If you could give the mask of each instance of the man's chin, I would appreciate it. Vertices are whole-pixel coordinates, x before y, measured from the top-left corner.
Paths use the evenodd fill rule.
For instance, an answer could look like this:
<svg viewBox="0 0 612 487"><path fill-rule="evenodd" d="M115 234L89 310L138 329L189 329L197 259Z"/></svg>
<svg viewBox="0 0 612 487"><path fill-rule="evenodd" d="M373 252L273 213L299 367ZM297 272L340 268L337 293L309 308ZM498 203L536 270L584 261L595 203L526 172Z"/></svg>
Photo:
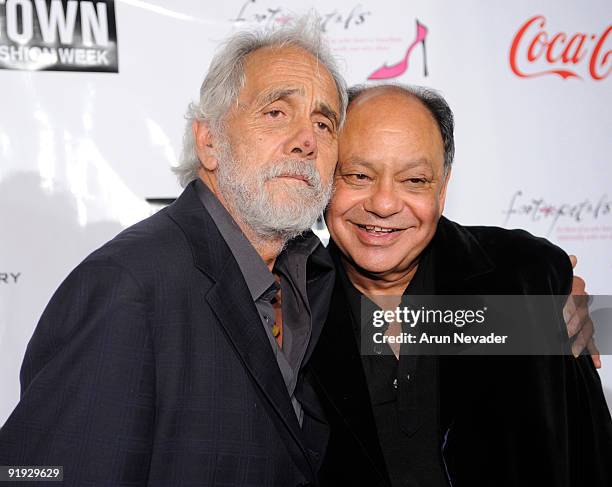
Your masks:
<svg viewBox="0 0 612 487"><path fill-rule="evenodd" d="M321 214L322 214L324 207L323 205L313 204L313 198L304 198L294 194L291 197L275 198L269 201L271 210L270 221L274 221L274 215L278 215L283 221L287 218L291 219L292 218L300 219L301 215L312 215L312 225Z"/></svg>
<svg viewBox="0 0 612 487"><path fill-rule="evenodd" d="M298 215L296 211L286 211L291 209L286 206L279 208L275 208L268 214L266 219L269 223L268 230L279 235L291 235L296 236L311 229L318 217L318 212L316 216L314 211L307 215Z"/></svg>
<svg viewBox="0 0 612 487"><path fill-rule="evenodd" d="M321 195L316 193L308 184L300 181L294 182L286 182L274 183L271 186L266 188L267 198L275 207L283 207L289 205L301 208L313 205L313 201L316 201L321 198Z"/></svg>
<svg viewBox="0 0 612 487"><path fill-rule="evenodd" d="M375 275L385 275L394 273L400 264L396 259L386 258L377 256L366 257L362 256L354 260L355 265L359 268L359 270L365 273Z"/></svg>

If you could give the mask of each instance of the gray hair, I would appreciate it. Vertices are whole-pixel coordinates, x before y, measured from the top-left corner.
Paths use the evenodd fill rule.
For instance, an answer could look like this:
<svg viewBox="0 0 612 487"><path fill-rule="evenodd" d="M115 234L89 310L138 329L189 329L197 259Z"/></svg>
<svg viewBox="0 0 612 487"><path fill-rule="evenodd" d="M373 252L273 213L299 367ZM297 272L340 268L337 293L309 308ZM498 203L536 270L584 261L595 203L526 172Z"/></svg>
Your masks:
<svg viewBox="0 0 612 487"><path fill-rule="evenodd" d="M190 103L187 110L182 152L178 165L172 169L183 187L198 177L199 163L192 128L193 121L208 121L212 133L218 135L223 132L225 118L233 103L237 102L239 94L245 83L245 60L250 53L263 48L281 48L289 46L299 47L311 54L329 71L336 85L340 102L339 124L341 128L344 121L348 101L345 81L341 75L337 63L322 36L322 30L319 18L312 14L295 19L290 24L274 29L248 30L237 32L224 42L219 52L214 56L206 76L201 86L199 103Z"/></svg>
<svg viewBox="0 0 612 487"><path fill-rule="evenodd" d="M428 110L438 125L443 143L444 151L444 168L445 174L448 174L454 159L455 150L454 137L454 118L453 113L447 102L440 93L435 90L428 88L419 86L396 84L381 84L372 86L362 85L357 85L348 89L349 105L362 95L375 90L387 90L418 99Z"/></svg>

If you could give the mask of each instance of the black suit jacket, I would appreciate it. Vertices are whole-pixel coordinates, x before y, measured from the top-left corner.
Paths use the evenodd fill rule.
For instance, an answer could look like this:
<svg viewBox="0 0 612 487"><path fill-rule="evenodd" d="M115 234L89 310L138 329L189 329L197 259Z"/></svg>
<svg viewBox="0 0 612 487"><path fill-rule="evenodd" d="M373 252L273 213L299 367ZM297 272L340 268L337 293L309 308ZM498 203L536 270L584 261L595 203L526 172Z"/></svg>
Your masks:
<svg viewBox="0 0 612 487"><path fill-rule="evenodd" d="M490 357L421 357L413 358L413 371L402 388L409 399L401 417L401 428L411 439L413 447L406 454L407 461L415 471L414 486L438 486L452 483L452 487L523 487L612 486L612 424L597 373L589 357L548 356ZM377 436L367 386L351 321L351 314L341 282L337 279L329 316L319 343L309 365L329 418L331 432L327 455L320 475L324 485L355 485L386 486L390 484ZM442 217L432 244L435 289L437 294L533 294L566 295L571 287L571 265L565 253L547 241L522 231L485 227L463 227ZM447 481L423 473L422 467L438 461L441 470L449 472ZM558 324L560 334L566 331L558 307L551 306L551 321ZM438 442L438 453L432 460L431 448L423 448L424 443ZM537 327L536 318L525 311L526 323Z"/></svg>
<svg viewBox="0 0 612 487"><path fill-rule="evenodd" d="M329 432L309 381L300 378L295 392L305 411L304 425L300 428L265 331L235 259L190 184L174 204L130 228L92 254L71 273L51 299L28 346L21 373L22 393L20 402L0 432L0 465L64 465L64 486L289 486L314 484ZM333 265L322 245L309 257L307 287L314 329L306 357L310 356L325 318L334 277Z"/></svg>

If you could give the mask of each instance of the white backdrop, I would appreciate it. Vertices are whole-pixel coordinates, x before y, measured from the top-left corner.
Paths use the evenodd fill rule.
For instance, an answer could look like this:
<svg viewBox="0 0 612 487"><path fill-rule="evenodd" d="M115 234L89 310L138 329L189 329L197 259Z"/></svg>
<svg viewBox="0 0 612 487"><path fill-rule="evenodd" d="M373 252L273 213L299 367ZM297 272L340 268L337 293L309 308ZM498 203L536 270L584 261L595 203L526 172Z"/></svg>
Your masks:
<svg viewBox="0 0 612 487"><path fill-rule="evenodd" d="M328 39L342 62L349 84L362 83L379 68L407 59L407 68L394 73L394 81L432 86L444 93L456 115L456 158L445 215L462 223L520 227L548 238L579 258L577 273L585 277L591 294L612 294L612 213L611 124L612 10L609 1L521 0L512 2L462 1L325 0L308 4L322 15ZM148 216L155 209L145 198L174 198L181 192L170 170L179 155L186 104L197 97L198 89L217 44L232 31L254 24L277 24L306 9L303 2L282 0L228 0L223 2L152 0L115 0L116 40L105 46L118 54L118 72L40 71L0 69L0 425L8 416L19 398L18 374L25 348L43 308L63 278L86 255L126 226ZM6 48L16 37L27 43L27 21L6 18L0 17L0 66L10 53ZM13 9L40 15L33 0L0 0L0 13ZM612 405L612 360L604 356L603 380ZM99 9L97 34L104 35Z"/></svg>

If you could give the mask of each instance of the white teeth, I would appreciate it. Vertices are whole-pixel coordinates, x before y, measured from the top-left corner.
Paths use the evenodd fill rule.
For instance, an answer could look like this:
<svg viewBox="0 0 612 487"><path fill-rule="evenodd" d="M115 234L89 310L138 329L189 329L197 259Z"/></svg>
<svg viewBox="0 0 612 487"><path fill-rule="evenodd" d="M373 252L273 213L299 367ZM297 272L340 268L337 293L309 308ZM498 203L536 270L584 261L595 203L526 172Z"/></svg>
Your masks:
<svg viewBox="0 0 612 487"><path fill-rule="evenodd" d="M365 225L366 226L364 226L367 231L372 231L385 233L389 233L393 231L393 229L383 228L382 227Z"/></svg>

